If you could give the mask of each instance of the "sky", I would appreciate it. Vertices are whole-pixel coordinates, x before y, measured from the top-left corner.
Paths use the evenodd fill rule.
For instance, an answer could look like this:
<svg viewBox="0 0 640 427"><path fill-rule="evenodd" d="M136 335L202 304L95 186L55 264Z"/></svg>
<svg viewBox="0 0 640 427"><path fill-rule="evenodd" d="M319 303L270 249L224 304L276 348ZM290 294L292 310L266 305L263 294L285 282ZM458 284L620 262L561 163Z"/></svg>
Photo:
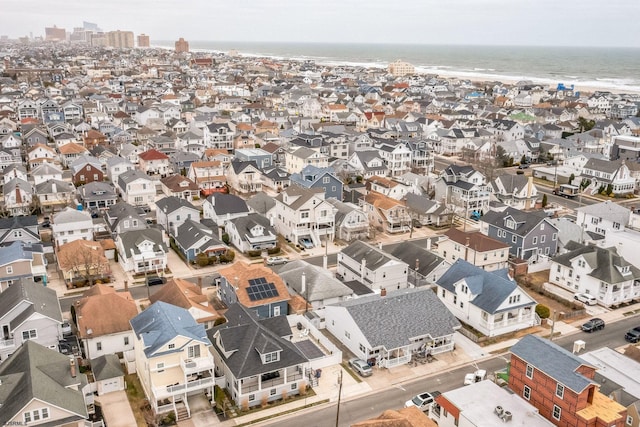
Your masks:
<svg viewBox="0 0 640 427"><path fill-rule="evenodd" d="M332 0L234 0L222 2L214 0L80 0L0 0L0 35L7 35L13 38L27 35L44 36L44 28L56 25L69 31L86 21L96 23L105 31L126 30L149 35L153 40L175 40L181 36L190 41L202 40L209 41L367 43L483 45L640 47L640 0Z"/></svg>

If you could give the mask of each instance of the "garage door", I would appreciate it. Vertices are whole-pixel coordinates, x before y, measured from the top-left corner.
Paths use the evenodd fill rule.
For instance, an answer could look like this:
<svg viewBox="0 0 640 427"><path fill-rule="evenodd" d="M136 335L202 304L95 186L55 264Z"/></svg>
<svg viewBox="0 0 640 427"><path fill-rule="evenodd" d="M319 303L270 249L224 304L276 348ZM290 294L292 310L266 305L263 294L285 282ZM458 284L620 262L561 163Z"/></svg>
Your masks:
<svg viewBox="0 0 640 427"><path fill-rule="evenodd" d="M116 378L117 379L103 380L102 383L102 394L104 394L120 390L121 388L121 384L120 379Z"/></svg>

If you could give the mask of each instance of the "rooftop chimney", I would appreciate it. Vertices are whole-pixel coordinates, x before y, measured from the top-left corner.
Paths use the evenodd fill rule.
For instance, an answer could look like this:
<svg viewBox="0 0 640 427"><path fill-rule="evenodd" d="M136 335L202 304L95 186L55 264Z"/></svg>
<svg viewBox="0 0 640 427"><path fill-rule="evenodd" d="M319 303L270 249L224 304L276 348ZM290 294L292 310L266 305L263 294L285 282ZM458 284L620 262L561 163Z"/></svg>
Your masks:
<svg viewBox="0 0 640 427"><path fill-rule="evenodd" d="M387 294L386 288L381 288L380 295L381 297L385 297Z"/></svg>
<svg viewBox="0 0 640 427"><path fill-rule="evenodd" d="M198 277L197 283L198 281L198 286L201 292L202 292L203 285L202 284L202 277Z"/></svg>
<svg viewBox="0 0 640 427"><path fill-rule="evenodd" d="M126 293L129 289L128 286L128 282L126 279L124 282L124 289Z"/></svg>
<svg viewBox="0 0 640 427"><path fill-rule="evenodd" d="M72 378L76 378L76 362L75 357L70 359L70 373Z"/></svg>
<svg viewBox="0 0 640 427"><path fill-rule="evenodd" d="M426 246L427 251L430 251L431 249L431 245L432 243L430 238L428 239L427 240L427 248Z"/></svg>
<svg viewBox="0 0 640 427"><path fill-rule="evenodd" d="M305 272L303 272L301 278L301 286L300 291L303 297L304 295L306 301L306 276Z"/></svg>

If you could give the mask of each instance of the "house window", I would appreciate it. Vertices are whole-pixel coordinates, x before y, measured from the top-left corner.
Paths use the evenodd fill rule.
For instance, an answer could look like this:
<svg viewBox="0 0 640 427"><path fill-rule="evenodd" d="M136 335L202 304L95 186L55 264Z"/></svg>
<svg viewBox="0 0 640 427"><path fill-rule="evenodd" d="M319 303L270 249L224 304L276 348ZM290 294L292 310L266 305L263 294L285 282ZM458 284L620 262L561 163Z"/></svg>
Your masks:
<svg viewBox="0 0 640 427"><path fill-rule="evenodd" d="M541 223L540 228L541 231L545 230L544 229L545 224L543 223Z"/></svg>
<svg viewBox="0 0 640 427"><path fill-rule="evenodd" d="M512 242L515 243L517 242L517 237L518 236L514 235L512 237Z"/></svg>
<svg viewBox="0 0 640 427"><path fill-rule="evenodd" d="M127 346L129 345L129 337L124 337L124 345Z"/></svg>
<svg viewBox="0 0 640 427"><path fill-rule="evenodd" d="M455 294L453 297L453 304L456 305L457 303L457 297Z"/></svg>
<svg viewBox="0 0 640 427"><path fill-rule="evenodd" d="M22 337L23 341L25 341L31 339L36 339L37 337L37 330L35 329L31 329L33 330L26 330L22 332Z"/></svg>
<svg viewBox="0 0 640 427"><path fill-rule="evenodd" d="M270 396L275 396L276 394L276 390L277 389L273 388L271 389L270 390Z"/></svg>
<svg viewBox="0 0 640 427"><path fill-rule="evenodd" d="M162 362L158 363L157 362L156 368L158 373L164 372L164 363Z"/></svg>
<svg viewBox="0 0 640 427"><path fill-rule="evenodd" d="M534 238L533 236L532 242L533 244L537 244L537 236L535 236Z"/></svg>
<svg viewBox="0 0 640 427"><path fill-rule="evenodd" d="M631 415L627 415L626 420L626 424L628 425L632 425L634 420L633 421L633 417Z"/></svg>
<svg viewBox="0 0 640 427"><path fill-rule="evenodd" d="M526 400L530 400L531 390L529 386L525 385L523 389L523 396Z"/></svg>
<svg viewBox="0 0 640 427"><path fill-rule="evenodd" d="M98 181L99 177L98 179L98 174L94 174L94 181Z"/></svg>
<svg viewBox="0 0 640 427"><path fill-rule="evenodd" d="M85 177L84 175L80 175L80 181L83 182L85 181Z"/></svg>
<svg viewBox="0 0 640 427"><path fill-rule="evenodd" d="M561 409L558 405L554 405L552 415L553 418L559 421L561 417Z"/></svg>
<svg viewBox="0 0 640 427"><path fill-rule="evenodd" d="M564 385L558 383L556 387L556 396L563 398L564 394Z"/></svg>
<svg viewBox="0 0 640 427"><path fill-rule="evenodd" d="M96 347L97 351L101 351L102 350L102 346L101 342L97 342L96 345Z"/></svg>
<svg viewBox="0 0 640 427"><path fill-rule="evenodd" d="M327 184L330 183L330 177L323 177L323 184Z"/></svg>
<svg viewBox="0 0 640 427"><path fill-rule="evenodd" d="M274 362L279 360L279 352L271 352L273 353L268 353L264 355L265 364L266 363Z"/></svg>
<svg viewBox="0 0 640 427"><path fill-rule="evenodd" d="M248 398L249 402L255 401L255 394L250 394Z"/></svg>
<svg viewBox="0 0 640 427"><path fill-rule="evenodd" d="M350 333L347 331L346 330L344 334L347 339L350 339Z"/></svg>
<svg viewBox="0 0 640 427"><path fill-rule="evenodd" d="M543 234L540 238L540 243L544 243L546 239L546 236L544 235Z"/></svg>
<svg viewBox="0 0 640 427"><path fill-rule="evenodd" d="M441 295L443 298L446 297L446 290L444 289L442 289Z"/></svg>
<svg viewBox="0 0 640 427"><path fill-rule="evenodd" d="M42 408L41 411L41 415L43 419L49 418L49 413L48 408Z"/></svg>
<svg viewBox="0 0 640 427"><path fill-rule="evenodd" d="M298 384L296 383L292 383L291 386L291 390L296 390L298 388Z"/></svg>
<svg viewBox="0 0 640 427"><path fill-rule="evenodd" d="M169 350L174 349L175 349L175 344L171 343L173 344L168 344L168 348Z"/></svg>
<svg viewBox="0 0 640 427"><path fill-rule="evenodd" d="M31 422L32 421L31 412L25 412L23 415L24 423L26 424Z"/></svg>
<svg viewBox="0 0 640 427"><path fill-rule="evenodd" d="M556 241L557 239L557 233L553 233L552 237L552 241Z"/></svg>
<svg viewBox="0 0 640 427"><path fill-rule="evenodd" d="M464 308L464 302L461 301L460 304L460 308Z"/></svg>
<svg viewBox="0 0 640 427"><path fill-rule="evenodd" d="M526 377L532 380L533 376L534 369L532 365L527 365L526 370Z"/></svg>
<svg viewBox="0 0 640 427"><path fill-rule="evenodd" d="M9 274L13 274L13 267L11 266L7 266L6 269L6 273Z"/></svg>
<svg viewBox="0 0 640 427"><path fill-rule="evenodd" d="M304 219L308 219L309 217L309 212L301 212L301 218Z"/></svg>
<svg viewBox="0 0 640 427"><path fill-rule="evenodd" d="M188 357L191 358L196 358L200 357L200 347L199 345L195 345L193 346L189 346L188 349Z"/></svg>
<svg viewBox="0 0 640 427"><path fill-rule="evenodd" d="M14 237L18 238L23 236L22 230L18 230L14 231Z"/></svg>

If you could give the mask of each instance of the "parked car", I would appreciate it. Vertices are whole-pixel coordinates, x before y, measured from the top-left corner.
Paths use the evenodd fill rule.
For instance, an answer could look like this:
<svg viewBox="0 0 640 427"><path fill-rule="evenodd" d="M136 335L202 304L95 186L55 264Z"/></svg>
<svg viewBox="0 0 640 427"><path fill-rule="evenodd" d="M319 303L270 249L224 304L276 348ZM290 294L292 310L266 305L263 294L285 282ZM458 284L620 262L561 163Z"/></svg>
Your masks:
<svg viewBox="0 0 640 427"><path fill-rule="evenodd" d="M286 264L288 261L288 259L284 257L277 256L275 257L268 257L265 261L266 265L270 265L268 266L275 265Z"/></svg>
<svg viewBox="0 0 640 427"><path fill-rule="evenodd" d="M350 367L352 368L362 376L365 377L371 376L373 371L367 362L361 359L353 358L348 361Z"/></svg>
<svg viewBox="0 0 640 427"><path fill-rule="evenodd" d="M518 169L524 169L529 168L529 164L527 163L520 163L518 167Z"/></svg>
<svg viewBox="0 0 640 427"><path fill-rule="evenodd" d="M595 331L600 330L605 328L605 323L602 319L598 318L593 318L588 321L581 326L582 330L589 333Z"/></svg>
<svg viewBox="0 0 640 427"><path fill-rule="evenodd" d="M640 342L640 326L638 326L626 332L625 336L625 340L631 343L636 343Z"/></svg>
<svg viewBox="0 0 640 427"><path fill-rule="evenodd" d="M40 225L40 227L45 228L50 228L51 226L51 224L49 220L43 220L43 221Z"/></svg>
<svg viewBox="0 0 640 427"><path fill-rule="evenodd" d="M415 406L419 409L423 411L427 411L432 403L433 403L436 397L440 395L441 392L435 391L433 392L425 392L417 395L409 401L405 402L405 407Z"/></svg>
<svg viewBox="0 0 640 427"><path fill-rule="evenodd" d="M598 303L597 302L596 298L592 295L584 293L577 293L575 294L574 295L574 299L585 304L586 305L595 305Z"/></svg>
<svg viewBox="0 0 640 427"><path fill-rule="evenodd" d="M304 248L306 249L310 249L314 247L313 243L312 243L311 239L307 238L300 238L299 240L299 244Z"/></svg>
<svg viewBox="0 0 640 427"><path fill-rule="evenodd" d="M69 320L65 319L64 319L62 323L62 332L63 336L67 336L72 334L71 324L70 324Z"/></svg>
<svg viewBox="0 0 640 427"><path fill-rule="evenodd" d="M161 285L166 283L167 279L163 277L155 276L151 276L146 279L147 286Z"/></svg>
<svg viewBox="0 0 640 427"><path fill-rule="evenodd" d="M469 385L482 381L486 378L487 371L483 369L477 369L475 372L471 373L465 375L464 380L464 385Z"/></svg>

